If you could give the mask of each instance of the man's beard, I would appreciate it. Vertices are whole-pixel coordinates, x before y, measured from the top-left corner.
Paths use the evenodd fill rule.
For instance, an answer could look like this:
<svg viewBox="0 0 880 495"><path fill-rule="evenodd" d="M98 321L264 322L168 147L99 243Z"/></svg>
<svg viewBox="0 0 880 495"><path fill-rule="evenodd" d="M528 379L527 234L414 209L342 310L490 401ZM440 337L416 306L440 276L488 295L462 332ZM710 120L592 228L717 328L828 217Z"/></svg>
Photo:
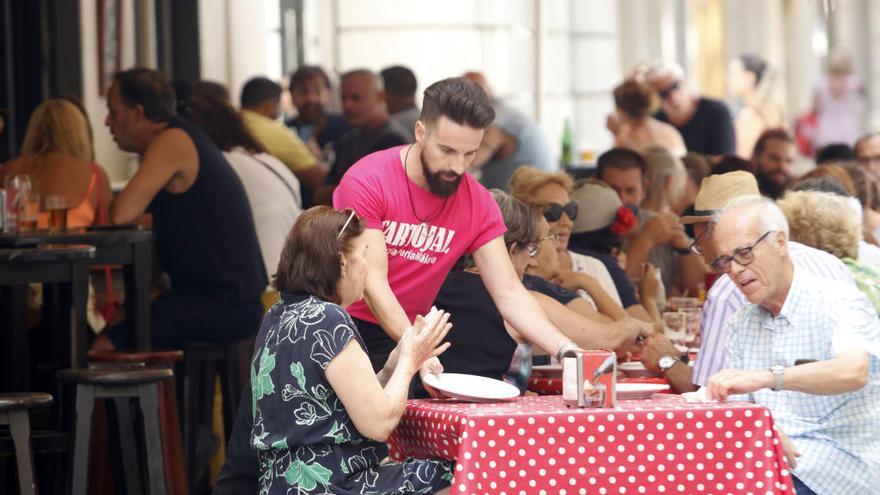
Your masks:
<svg viewBox="0 0 880 495"><path fill-rule="evenodd" d="M299 111L299 116L301 121L307 124L316 124L320 122L324 115L323 107L318 103L306 103Z"/></svg>
<svg viewBox="0 0 880 495"><path fill-rule="evenodd" d="M772 199L779 199L784 193L788 185L789 180L787 178L781 183L775 180L772 175L762 171L760 169L756 171L756 177L760 192Z"/></svg>
<svg viewBox="0 0 880 495"><path fill-rule="evenodd" d="M430 192L435 195L446 199L455 193L462 179L462 175L456 174L453 172L440 172L432 173L425 155L424 150L420 154L420 158L423 174L426 180ZM442 178L455 176L455 180L449 180Z"/></svg>

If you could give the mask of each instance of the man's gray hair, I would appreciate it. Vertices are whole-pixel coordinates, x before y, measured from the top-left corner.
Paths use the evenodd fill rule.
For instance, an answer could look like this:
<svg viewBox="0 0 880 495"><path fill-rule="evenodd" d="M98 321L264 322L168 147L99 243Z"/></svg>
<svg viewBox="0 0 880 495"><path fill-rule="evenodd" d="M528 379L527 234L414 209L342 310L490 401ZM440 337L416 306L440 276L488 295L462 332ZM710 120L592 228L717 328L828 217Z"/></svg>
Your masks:
<svg viewBox="0 0 880 495"><path fill-rule="evenodd" d="M350 70L344 73L340 77L340 81L344 80L351 77L358 76L366 77L371 79L377 90L384 90L384 81L380 75L368 69L362 68Z"/></svg>
<svg viewBox="0 0 880 495"><path fill-rule="evenodd" d="M779 231L785 234L786 239L790 239L789 226L785 215L781 209L771 200L764 197L746 196L731 199L723 208L713 214L712 221L716 224L724 217L731 212L735 210L742 210L741 214L750 215L757 224L758 230L763 231Z"/></svg>

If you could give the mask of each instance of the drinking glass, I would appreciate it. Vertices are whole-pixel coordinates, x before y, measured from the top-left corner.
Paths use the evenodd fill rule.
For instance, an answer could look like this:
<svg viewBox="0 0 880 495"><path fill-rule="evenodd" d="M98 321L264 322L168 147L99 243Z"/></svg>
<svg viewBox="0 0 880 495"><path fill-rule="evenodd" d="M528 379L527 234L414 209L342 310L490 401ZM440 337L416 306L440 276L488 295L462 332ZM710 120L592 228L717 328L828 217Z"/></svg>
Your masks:
<svg viewBox="0 0 880 495"><path fill-rule="evenodd" d="M666 309L669 311L676 311L682 308L699 308L702 304L699 298L695 297L688 297L674 296L668 298L667 303Z"/></svg>
<svg viewBox="0 0 880 495"><path fill-rule="evenodd" d="M687 352L688 347L686 341L687 337L685 313L677 312L664 312L662 315L664 326L664 332L666 336L680 352Z"/></svg>
<svg viewBox="0 0 880 495"><path fill-rule="evenodd" d="M53 231L64 231L67 227L67 198L63 195L47 195L45 198L44 207L44 211L48 212L49 216L49 228Z"/></svg>
<svg viewBox="0 0 880 495"><path fill-rule="evenodd" d="M40 194L31 193L22 197L19 204L19 227L21 231L32 231L36 229L39 217Z"/></svg>
<svg viewBox="0 0 880 495"><path fill-rule="evenodd" d="M21 174L7 177L4 186L6 193L7 202L6 207L6 218L4 225L7 231L14 232L18 231L21 218L21 210L23 209L25 201L30 195L32 187L29 175Z"/></svg>
<svg viewBox="0 0 880 495"><path fill-rule="evenodd" d="M685 341L689 352L698 350L700 345L700 321L702 309L697 307L684 307L677 310L684 315L686 336Z"/></svg>

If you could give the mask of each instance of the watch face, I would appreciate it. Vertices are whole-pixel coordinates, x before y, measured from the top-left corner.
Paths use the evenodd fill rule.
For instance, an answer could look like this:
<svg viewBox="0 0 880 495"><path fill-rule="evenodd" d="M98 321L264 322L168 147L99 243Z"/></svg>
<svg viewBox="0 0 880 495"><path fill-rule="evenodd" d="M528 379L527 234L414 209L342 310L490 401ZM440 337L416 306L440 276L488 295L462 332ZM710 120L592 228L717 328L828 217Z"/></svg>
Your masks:
<svg viewBox="0 0 880 495"><path fill-rule="evenodd" d="M670 368L675 364L676 360L674 357L668 356L664 356L659 359L658 364L659 368L664 371Z"/></svg>

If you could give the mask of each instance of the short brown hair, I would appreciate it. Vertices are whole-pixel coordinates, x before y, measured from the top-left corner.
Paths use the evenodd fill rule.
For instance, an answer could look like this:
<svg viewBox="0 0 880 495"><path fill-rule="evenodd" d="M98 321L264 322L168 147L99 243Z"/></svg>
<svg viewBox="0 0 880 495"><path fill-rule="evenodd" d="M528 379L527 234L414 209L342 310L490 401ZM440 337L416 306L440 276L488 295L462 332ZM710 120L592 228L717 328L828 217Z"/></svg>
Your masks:
<svg viewBox="0 0 880 495"><path fill-rule="evenodd" d="M353 210L336 210L329 206L317 206L307 210L298 218L286 239L272 286L279 291L309 294L323 300L338 304L340 302L336 290L336 286L341 276L341 260L343 255L351 251L354 239L363 233L364 225L361 219L356 215L346 224Z"/></svg>
<svg viewBox="0 0 880 495"><path fill-rule="evenodd" d="M625 81L614 89L613 94L616 106L627 116L633 119L638 119L646 117L652 114L658 105L656 93L648 84L629 79Z"/></svg>
<svg viewBox="0 0 880 495"><path fill-rule="evenodd" d="M768 141L776 139L779 140L794 144L794 139L788 131L782 128L772 128L764 131L757 140L753 148L752 157L755 157L762 153L766 147Z"/></svg>
<svg viewBox="0 0 880 495"><path fill-rule="evenodd" d="M835 164L825 164L817 167L808 173L799 178L799 180L815 178L830 177L837 181L843 188L849 196L856 196L856 188L850 176L843 167L843 166Z"/></svg>
<svg viewBox="0 0 880 495"><path fill-rule="evenodd" d="M490 100L482 88L475 83L462 77L454 77L441 80L430 85L424 92L423 104L419 120L426 126L433 125L440 117L444 116L456 123L476 129L484 129L489 126L496 116Z"/></svg>

